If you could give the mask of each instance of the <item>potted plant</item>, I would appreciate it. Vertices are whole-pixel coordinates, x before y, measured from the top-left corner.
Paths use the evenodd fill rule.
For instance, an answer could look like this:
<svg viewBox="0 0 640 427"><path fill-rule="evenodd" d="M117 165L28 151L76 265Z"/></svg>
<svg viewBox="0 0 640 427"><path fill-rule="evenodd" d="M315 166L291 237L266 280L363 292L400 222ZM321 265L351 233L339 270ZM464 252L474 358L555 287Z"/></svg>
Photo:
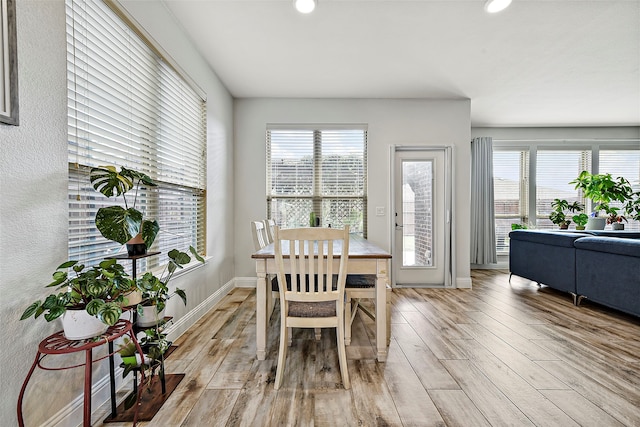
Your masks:
<svg viewBox="0 0 640 427"><path fill-rule="evenodd" d="M640 190L631 195L627 201L626 206L625 204L624 209L628 217L633 220L640 221Z"/></svg>
<svg viewBox="0 0 640 427"><path fill-rule="evenodd" d="M90 180L95 190L110 198L122 196L125 206L113 206L103 207L98 210L95 221L96 227L105 238L122 244L126 244L129 256L145 254L147 249L151 246L159 230L158 221L145 219L142 213L136 207L140 187L154 187L158 185L148 176L141 172L122 167L119 173L115 166L102 166L91 169ZM134 190L133 199L127 197L130 190Z"/></svg>
<svg viewBox="0 0 640 427"><path fill-rule="evenodd" d="M589 218L587 214L583 213L578 213L580 214L573 215L572 218L573 221L576 225L576 230L584 230Z"/></svg>
<svg viewBox="0 0 640 427"><path fill-rule="evenodd" d="M137 280L136 286L142 294L142 302L137 305L137 311L138 317L137 324L140 326L151 326L157 324L164 317L163 313L166 305L166 301L174 295L178 295L186 306L187 301L185 291L178 288L172 293L169 291L168 284L175 271L191 261L191 256L184 252L174 249L168 252L169 261L159 278L151 272L147 272ZM204 260L196 251L192 246L189 249L192 255L200 262L204 262Z"/></svg>
<svg viewBox="0 0 640 427"><path fill-rule="evenodd" d="M556 198L551 204L553 210L549 216L550 221L557 225L562 229L567 229L571 221L565 213L565 210L569 210L571 212L578 212L582 210L582 206L578 202L574 202L570 204L567 200L561 199Z"/></svg>
<svg viewBox="0 0 640 427"><path fill-rule="evenodd" d="M580 189L583 193L584 197L589 199L593 202L592 209L593 212L587 224L587 229L604 229L606 218L599 216L602 211L609 213L611 209L610 202L619 202L623 203L627 202L632 195L632 188L628 181L623 177L612 178L611 174L592 174L587 171L582 171L576 179L569 183L574 184L576 189Z"/></svg>
<svg viewBox="0 0 640 427"><path fill-rule="evenodd" d="M115 259L109 259L101 262L98 266L87 269L76 261L68 261L60 265L53 274L53 282L46 286L63 289L60 293L48 295L44 300L38 300L31 304L23 313L20 320L32 317L37 318L44 313L44 319L49 322L62 316L64 334L67 339L76 340L91 338L104 333L108 327L115 324L120 319L125 294L129 292L135 287L135 283L130 279L122 266L117 263ZM73 274L69 274L68 269L72 270Z"/></svg>
<svg viewBox="0 0 640 427"><path fill-rule="evenodd" d="M606 219L607 224L612 224L612 230L624 230L624 225L622 221L628 222L625 216L621 215L619 212L619 208L613 207L608 207L606 211L607 215L608 215Z"/></svg>

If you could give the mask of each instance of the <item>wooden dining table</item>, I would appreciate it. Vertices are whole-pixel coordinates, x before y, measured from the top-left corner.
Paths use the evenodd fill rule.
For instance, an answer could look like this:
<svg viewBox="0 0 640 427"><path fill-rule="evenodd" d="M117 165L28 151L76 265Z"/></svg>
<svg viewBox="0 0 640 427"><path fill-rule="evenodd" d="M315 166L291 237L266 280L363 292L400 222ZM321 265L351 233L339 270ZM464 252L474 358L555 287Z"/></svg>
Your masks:
<svg viewBox="0 0 640 427"><path fill-rule="evenodd" d="M385 362L387 355L388 332L387 327L387 301L388 273L391 254L358 235L352 234L349 241L349 247L348 274L367 275L375 275L376 355L378 361ZM258 360L264 360L266 356L266 350L268 323L268 319L271 314L269 308L273 306L272 297L271 281L269 277L277 274L277 267L275 262L274 245L272 243L251 255L256 263L257 284L256 293L256 321L257 329L256 333L257 355ZM334 255L341 255L341 245L334 248ZM286 269L289 263L285 262Z"/></svg>

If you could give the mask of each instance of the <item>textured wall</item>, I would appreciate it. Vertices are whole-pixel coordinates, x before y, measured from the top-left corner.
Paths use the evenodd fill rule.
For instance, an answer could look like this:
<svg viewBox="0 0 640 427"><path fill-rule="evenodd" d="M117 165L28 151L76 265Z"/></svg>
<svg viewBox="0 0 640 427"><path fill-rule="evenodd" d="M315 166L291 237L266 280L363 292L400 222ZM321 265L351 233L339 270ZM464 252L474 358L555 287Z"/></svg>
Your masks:
<svg viewBox="0 0 640 427"><path fill-rule="evenodd" d="M50 282L51 274L60 263L66 259L67 243L66 80L65 10L63 1L17 1L17 22L20 126L15 127L0 125L0 141L2 152L0 159L1 200L0 207L0 249L3 259L0 275L0 317L4 326L0 329L0 366L4 397L1 401L0 425L16 425L16 403L19 390L41 339L58 329L57 325L39 321L17 321L27 304L49 293L43 287ZM25 407L26 421L36 426L75 397L73 392L58 387L49 374L45 373L34 379L28 390L29 400ZM66 372L59 378L72 383L74 373Z"/></svg>
<svg viewBox="0 0 640 427"><path fill-rule="evenodd" d="M60 328L57 323L49 324L42 320L17 321L24 308L33 301L51 293L43 287L50 282L52 271L67 258L68 209L67 204L67 122L65 8L64 0L17 0L17 17L20 114L20 127L0 125L0 248L3 259L0 265L0 316L3 326L0 330L0 379L3 389L0 405L0 426L17 426L16 405L21 385L34 358L38 342ZM233 121L233 100L227 90L189 42L161 2L124 1L132 14L197 83L207 96L208 179L207 236L208 261L205 266L176 278L173 284L186 290L189 302L187 308L172 300L168 309L177 322L234 277L233 248L233 229L218 224L233 223ZM49 372L37 369L26 392L24 409L26 425L32 426L53 423L60 425L79 425L82 412L70 414L70 409L75 409L82 392L83 369ZM78 357L47 357L47 366L66 365L82 362ZM94 364L94 385L107 374L105 363ZM93 358L105 353L97 350ZM101 403L94 401L94 409Z"/></svg>

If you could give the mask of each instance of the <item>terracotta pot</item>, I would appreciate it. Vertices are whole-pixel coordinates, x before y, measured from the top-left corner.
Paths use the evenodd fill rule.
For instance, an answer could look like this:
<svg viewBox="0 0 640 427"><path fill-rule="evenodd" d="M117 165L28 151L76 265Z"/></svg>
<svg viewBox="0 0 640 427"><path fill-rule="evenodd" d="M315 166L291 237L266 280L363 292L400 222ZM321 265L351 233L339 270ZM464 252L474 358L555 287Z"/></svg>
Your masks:
<svg viewBox="0 0 640 427"><path fill-rule="evenodd" d="M65 313L62 316L62 322L64 337L70 340L78 340L92 338L107 332L108 326L96 317L89 315L84 309L80 310L73 310L67 309Z"/></svg>
<svg viewBox="0 0 640 427"><path fill-rule="evenodd" d="M129 256L134 256L145 255L147 252L147 247L142 238L141 232L131 239L126 243L127 251Z"/></svg>

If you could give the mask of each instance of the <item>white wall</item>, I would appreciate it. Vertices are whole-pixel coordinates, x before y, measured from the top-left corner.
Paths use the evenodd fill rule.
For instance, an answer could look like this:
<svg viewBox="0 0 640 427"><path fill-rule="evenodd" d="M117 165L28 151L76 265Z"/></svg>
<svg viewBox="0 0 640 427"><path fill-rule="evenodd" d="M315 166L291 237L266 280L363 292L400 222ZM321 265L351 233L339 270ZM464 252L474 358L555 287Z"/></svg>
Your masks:
<svg viewBox="0 0 640 427"><path fill-rule="evenodd" d="M236 276L248 279L256 274L250 256L254 252L249 221L266 218L265 181L265 132L267 123L284 123L288 124L305 123L364 123L368 125L368 238L382 248L390 250L389 204L390 194L390 146L395 144L412 145L454 145L456 197L457 215L456 219L457 237L454 243L458 262L457 266L458 286L470 287L469 249L470 153L470 102L466 100L305 99L240 99L235 102L235 214L235 248ZM378 217L373 214L377 206L384 206L388 216Z"/></svg>
<svg viewBox="0 0 640 427"><path fill-rule="evenodd" d="M19 321L19 316L29 303L50 293L44 286L50 282L52 271L67 258L67 133L65 8L63 0L31 0L17 2L17 18L20 127L0 125L0 252L3 258L0 273L0 344L0 377L3 389L0 405L0 426L17 425L16 405L20 388L42 339L59 329L58 323L48 324L42 319ZM125 6L208 95L208 160L207 255L211 257L205 266L178 278L174 284L186 290L189 302L186 308L172 304L168 309L178 322L211 297L220 288L234 279L233 230L219 225L233 223L233 100L228 92L175 24L161 2L127 1ZM63 425L79 425L82 412L66 416L78 405L82 389L83 369L77 368L58 372L36 370L27 390L24 403L25 423L33 426L55 421L50 418L56 416ZM76 356L48 357L47 365L80 363ZM104 378L106 367L95 363L94 384ZM102 402L94 402L94 409Z"/></svg>

